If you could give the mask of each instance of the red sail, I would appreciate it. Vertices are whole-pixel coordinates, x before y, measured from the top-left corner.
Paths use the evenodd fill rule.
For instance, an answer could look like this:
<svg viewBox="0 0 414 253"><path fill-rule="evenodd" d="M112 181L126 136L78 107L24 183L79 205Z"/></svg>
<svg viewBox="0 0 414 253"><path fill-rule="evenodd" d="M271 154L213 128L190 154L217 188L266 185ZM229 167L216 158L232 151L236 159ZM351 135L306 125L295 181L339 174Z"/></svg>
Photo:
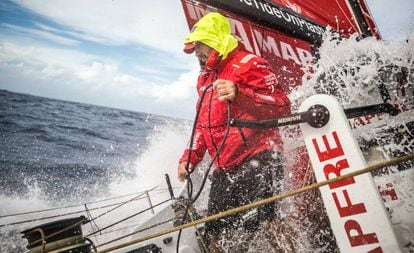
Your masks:
<svg viewBox="0 0 414 253"><path fill-rule="evenodd" d="M324 31L328 25L343 36L347 37L352 34L357 33L364 37L372 35L379 37L374 23L367 10L364 0L320 0L316 2L312 0L275 0L271 1L261 0L181 0L188 24L190 29L205 13L212 11L219 11L230 19L232 30L240 39L246 49L267 59L274 68L274 70L284 89L288 93L294 87L301 84L303 74L303 66L313 58L314 51L321 42Z"/></svg>
<svg viewBox="0 0 414 253"><path fill-rule="evenodd" d="M287 8L295 12L319 23L324 26L329 26L333 29L344 35L348 35L356 33L361 34L366 33L366 35L373 35L380 39L380 36L378 30L364 0L320 0L316 1L312 0L302 0L298 1L292 0L272 0L274 3Z"/></svg>
<svg viewBox="0 0 414 253"><path fill-rule="evenodd" d="M230 21L232 30L239 38L246 50L266 58L273 67L274 71L283 87L286 92L290 93L291 88L301 84L301 79L303 75L302 67L308 62L312 60L311 45L309 42L291 36L279 31L267 28L261 25L253 23L243 17L235 16L230 12L220 9L221 13L227 16ZM207 13L215 10L210 6L199 4L195 4L194 1L183 0L182 2L190 30L194 24L203 16Z"/></svg>
<svg viewBox="0 0 414 253"><path fill-rule="evenodd" d="M230 21L232 31L240 40L246 50L266 58L272 67L275 74L284 91L288 94L297 86L301 86L305 67L309 61L313 61L315 53L322 40L322 35L328 25L342 36L347 37L357 32L362 37L374 35L379 38L374 22L370 18L363 0L295 0L273 0L273 2L264 0L181 0L190 30L204 14L213 11L218 11L227 17ZM289 213L289 217L303 224L304 229L306 228L313 246L317 248L328 245L330 250L335 246L333 236L321 236L329 241L312 241L311 238L320 238L314 235L322 230L330 233L326 215L323 210L319 192L314 190L296 197L294 203L294 211ZM286 154L284 158L287 177L285 181L285 189L295 189L315 181L310 165L309 158L303 145L285 150ZM302 138L298 128L288 133L293 140ZM348 1L360 4L352 9Z"/></svg>

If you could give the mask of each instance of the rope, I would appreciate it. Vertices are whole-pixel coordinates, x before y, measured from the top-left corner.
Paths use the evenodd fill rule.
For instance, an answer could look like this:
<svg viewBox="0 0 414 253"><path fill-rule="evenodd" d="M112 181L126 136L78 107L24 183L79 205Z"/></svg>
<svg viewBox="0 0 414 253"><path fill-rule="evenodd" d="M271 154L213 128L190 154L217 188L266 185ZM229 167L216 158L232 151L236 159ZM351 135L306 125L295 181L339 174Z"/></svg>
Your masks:
<svg viewBox="0 0 414 253"><path fill-rule="evenodd" d="M102 213L96 217L90 220L89 221L89 222L93 222L97 219L100 218L105 215L115 210L128 203L139 199L139 197L140 197L148 192L153 190L157 188L157 187L158 186L154 187L148 191L145 191L131 199L120 204L109 210Z"/></svg>
<svg viewBox="0 0 414 253"><path fill-rule="evenodd" d="M45 237L28 244L28 246L30 246L42 241L46 241L47 239L62 233L74 227L84 224L88 221L88 219L84 217L83 219L63 229L49 235ZM85 238L102 231L119 223L131 218L135 216L151 209L152 208L160 205L167 202L168 201L170 201L170 199L168 199L153 206L149 208L143 210L135 214L121 220L106 227L91 233L88 235L83 237ZM77 243L78 241L74 242Z"/></svg>
<svg viewBox="0 0 414 253"><path fill-rule="evenodd" d="M92 225L95 225L96 229L99 230L99 228L95 221L93 219L92 215L88 209L87 204L85 204L85 208L89 222L91 226L92 231L94 231L94 226ZM95 240L98 241L97 237L96 239L97 236L95 235Z"/></svg>
<svg viewBox="0 0 414 253"><path fill-rule="evenodd" d="M197 128L198 119L200 114L203 102L208 90L213 87L213 83L206 85L199 99L199 100L195 117L192 130L188 151L187 159L185 167L188 176L187 179L187 191L188 199L190 200L185 210L183 220L185 220L187 215L188 210L193 200L193 183L190 175L191 175L192 171L189 171L189 166L190 164L193 144L195 136L195 132ZM179 249L179 245L182 231L180 230L177 237L176 252L178 253ZM211 105L211 101L213 94L213 89L211 92L209 108L209 118L210 116ZM218 156L219 152L217 152L212 162L214 162L215 158ZM208 169L205 175L205 179L207 177L209 169ZM201 192L204 185L203 182L200 189ZM193 168L193 172L194 170L196 168ZM210 125L210 118L209 123Z"/></svg>
<svg viewBox="0 0 414 253"><path fill-rule="evenodd" d="M91 239L87 238L84 239L89 242L93 249L95 253L98 252L98 251L94 243Z"/></svg>
<svg viewBox="0 0 414 253"><path fill-rule="evenodd" d="M84 204L92 204L108 201L109 200L118 199L120 198L129 196L144 193L142 192L135 192L137 193L133 193L117 196L110 198L97 201L83 203L83 204L79 204L67 206L53 208L38 210L31 211L18 213L4 215L0 216L0 219L12 216L18 216L22 215L29 214L44 212L57 210L71 208L80 206L84 206ZM160 188L162 189L158 189L155 191L165 191L168 189L164 188ZM179 187L175 187L173 188L179 189ZM95 209L91 209L89 210L93 210ZM115 205L117 204L112 204ZM104 206L107 207L109 206ZM2 226L1 224L0 227Z"/></svg>
<svg viewBox="0 0 414 253"><path fill-rule="evenodd" d="M47 236L42 239L37 240L27 245L29 246L33 245L44 240L45 242L47 239L62 233L74 227L84 224L88 221L88 219L84 217L83 219L63 229L51 234ZM170 199L168 199L153 206L149 208L143 210L128 217L121 220L106 227L91 233L88 235L83 237L85 237L86 238L97 233L102 231L119 223L131 218L135 216L151 209L152 208L160 205L167 202L168 201L170 201Z"/></svg>
<svg viewBox="0 0 414 253"><path fill-rule="evenodd" d="M275 201L279 201L285 198L289 197L311 190L336 182L386 167L398 164L399 163L414 159L414 153L406 156L400 157L384 162L370 166L360 170L356 171L334 178L321 182L311 184L301 188L285 192L265 199L232 209L210 216L205 217L179 226L168 229L149 235L124 243L99 251L101 253L109 252L135 244L158 237L181 230L203 223L222 218L236 214L256 207L268 204Z"/></svg>
<svg viewBox="0 0 414 253"><path fill-rule="evenodd" d="M91 220L88 220L86 223L93 221L116 209L130 202L143 199L147 197L140 197L146 192L140 192L140 195L137 196L129 200L124 202L120 202L103 206L93 208L89 208L89 209L71 212L63 214L56 215L39 218L10 223L6 224L0 224L0 228L5 226L16 225L24 223L33 222L42 220L49 219L66 216L85 212L88 214L88 211L96 210L109 207L116 206L116 207L101 214ZM149 190L150 191L154 190L157 186ZM50 210L55 210L59 208L55 208L53 209L47 209ZM78 206L82 206L80 205L75 205L71 207ZM123 196L128 196L133 194L127 194L129 195L125 195ZM87 203L84 204L84 208L86 204Z"/></svg>
<svg viewBox="0 0 414 253"><path fill-rule="evenodd" d="M96 246L97 248L111 243L125 238L138 233L145 231L158 226L171 222L175 219L173 218L166 220L152 225L139 230L133 232L128 234L106 242ZM112 230L111 232L113 232Z"/></svg>
<svg viewBox="0 0 414 253"><path fill-rule="evenodd" d="M33 222L42 220L49 219L66 216L85 212L85 210L79 210L81 211L76 211L63 214L56 215L50 216L34 219L27 220L16 222L6 224L2 224L1 223L0 228L5 226L16 225L24 223ZM90 211L105 208L118 205L123 203L124 202L119 202L117 203L99 207L91 208L88 210ZM143 197L139 199L143 199L146 197Z"/></svg>
<svg viewBox="0 0 414 253"><path fill-rule="evenodd" d="M196 228L196 232L195 233L200 242L201 246L202 246L204 251L202 252L209 252L208 248L207 243L204 239L202 234L200 232L199 228L195 225L193 226ZM191 222L192 222L196 221L193 219L194 214L192 210L189 210L189 211Z"/></svg>
<svg viewBox="0 0 414 253"><path fill-rule="evenodd" d="M136 224L127 225L129 226L121 227L116 229L110 230L106 232L100 233L100 235L104 235L109 234L116 232L118 232L122 230L130 229L131 227L135 227L135 228L139 226L140 225L142 224L140 223L134 223Z"/></svg>
<svg viewBox="0 0 414 253"><path fill-rule="evenodd" d="M116 225L124 221L134 217L145 212L150 210L167 202L170 201L170 198L159 203L141 211L127 217L109 225L99 230L95 231L91 233L84 237L88 237L104 230L106 230L106 229Z"/></svg>
<svg viewBox="0 0 414 253"><path fill-rule="evenodd" d="M57 215L51 216L40 218L27 220L11 223L6 224L2 224L1 223L0 228L6 226L16 225L25 223L38 221L42 220L55 218L60 217L66 216L74 214L82 213L86 211L84 210L80 210L82 211L77 211L64 214ZM96 209L100 209L98 208L93 208ZM94 210L92 209L91 209L89 210Z"/></svg>

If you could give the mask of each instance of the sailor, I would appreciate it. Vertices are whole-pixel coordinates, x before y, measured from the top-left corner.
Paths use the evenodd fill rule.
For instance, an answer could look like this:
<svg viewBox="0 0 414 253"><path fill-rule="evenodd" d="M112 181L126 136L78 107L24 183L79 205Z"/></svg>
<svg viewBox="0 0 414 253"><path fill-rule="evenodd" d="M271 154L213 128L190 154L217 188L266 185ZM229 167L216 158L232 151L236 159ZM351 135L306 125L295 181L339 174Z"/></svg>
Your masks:
<svg viewBox="0 0 414 253"><path fill-rule="evenodd" d="M243 49L241 43L232 35L229 21L221 14L212 12L206 15L197 22L185 40L184 52L189 54L195 53L201 68L198 79L197 88L199 99L196 105L201 107L192 145L191 151L187 148L179 161L178 170L178 179L183 182L201 161L207 151L212 158L216 157L211 180L211 187L208 206L208 214L210 215L247 204L277 194L280 190L280 182L283 176L283 169L280 154L282 142L277 129L263 129L231 128L226 135L228 116L228 103L230 107L230 117L249 120L260 120L269 119L286 115L290 113L290 101L281 88L275 76L266 60ZM206 232L211 238L210 248L211 252L222 252L223 248L218 247L218 241L230 232L242 229L249 232L255 231L262 225L270 223L277 218L276 204L271 204L223 219L213 221L206 224ZM211 83L213 88L207 90L202 101L199 97ZM248 250L245 246L243 250L238 248L238 252ZM225 141L221 150L219 149L224 139Z"/></svg>

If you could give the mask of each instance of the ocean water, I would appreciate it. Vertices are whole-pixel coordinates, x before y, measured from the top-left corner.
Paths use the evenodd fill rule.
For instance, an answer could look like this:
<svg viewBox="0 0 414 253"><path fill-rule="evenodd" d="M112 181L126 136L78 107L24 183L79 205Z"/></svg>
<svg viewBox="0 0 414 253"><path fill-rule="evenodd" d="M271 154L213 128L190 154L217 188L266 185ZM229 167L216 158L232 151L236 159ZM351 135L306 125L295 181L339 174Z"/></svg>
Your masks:
<svg viewBox="0 0 414 253"><path fill-rule="evenodd" d="M58 200L67 197L68 193L75 193L76 198L94 195L93 189L98 188L102 191L108 190L109 181L117 177L124 177L134 172L128 169L133 161L143 152L148 143L148 138L154 127L165 123L167 119L159 116L90 105L63 101L5 91L0 91L0 159L1 177L0 182L2 194L10 196L21 196L27 194L30 186L36 183L46 198Z"/></svg>
<svg viewBox="0 0 414 253"><path fill-rule="evenodd" d="M0 252L24 252L25 240L21 240L19 232L35 225L55 220L66 216L10 226L1 226L12 223L42 218L79 211L75 216L85 215L83 204L139 192L159 186L158 192L151 193L155 205L166 186L164 174L169 173L175 188L179 185L175 177L176 166L179 156L185 145L190 125L187 121L154 115L91 105L64 101L0 90L0 238ZM100 224L104 225L114 219L120 219L130 213L130 205L115 217L107 218ZM13 214L49 209L58 207L57 210L13 216ZM90 204L91 208L102 206L108 203ZM59 208L77 204L81 206L65 209ZM134 196L127 196L116 200L123 201ZM132 210L137 211L141 206L134 205ZM104 211L98 210L91 213L97 215Z"/></svg>
<svg viewBox="0 0 414 253"><path fill-rule="evenodd" d="M21 238L21 231L39 224L63 218L83 215L102 216L93 223L83 227L85 234L113 223L149 207L148 199L144 193L148 190L153 205L169 198L164 176L169 173L175 193L182 187L175 177L177 161L188 140L191 129L191 122L159 116L44 98L0 90L0 238L0 252L24 252L25 240ZM303 85L289 95L294 112L305 98L317 93L335 94L345 108L375 104L383 101L377 88L379 81L384 80L390 96L390 102L400 107L401 113L396 117L377 115L350 120L355 136L363 143L376 143L380 146L382 159L389 159L397 155L414 152L414 126L403 123L414 122L413 84L414 80L414 39L401 42L384 42L371 39L359 40L352 38L347 41L328 40L321 46L319 62L304 76ZM91 238L98 244L133 231L135 227L152 214L147 214L115 226ZM399 177L401 196L410 198L404 203L399 205L406 209L399 218L412 221L414 201L411 182L414 178L414 173ZM311 229L316 221L307 216L310 225L300 230L297 240L315 237L332 237L324 223L321 229ZM286 153L302 145L300 138L288 136L291 129L287 128L282 130ZM304 215L322 209L319 197L315 194L310 199L298 199L306 204ZM297 199L291 199L282 204L288 216L304 206L294 204ZM297 252L324 252L326 245L321 244L319 249L312 249L305 243ZM311 178L303 178L294 182L295 188L312 182ZM127 203L114 212L103 214L118 204ZM407 245L413 244L414 232L408 234ZM402 170L412 171L411 164L403 168L393 168L397 171ZM384 177L376 177L376 182L389 183ZM400 134L390 134L389 129L397 130ZM286 158L286 167L291 166L291 161ZM207 197L202 196L202 207ZM290 156L290 160L298 160L295 156ZM407 246L407 252L414 249ZM387 73L381 78L379 73ZM321 213L315 212L313 218ZM140 201L130 200L137 197ZM400 73L405 75L401 80Z"/></svg>

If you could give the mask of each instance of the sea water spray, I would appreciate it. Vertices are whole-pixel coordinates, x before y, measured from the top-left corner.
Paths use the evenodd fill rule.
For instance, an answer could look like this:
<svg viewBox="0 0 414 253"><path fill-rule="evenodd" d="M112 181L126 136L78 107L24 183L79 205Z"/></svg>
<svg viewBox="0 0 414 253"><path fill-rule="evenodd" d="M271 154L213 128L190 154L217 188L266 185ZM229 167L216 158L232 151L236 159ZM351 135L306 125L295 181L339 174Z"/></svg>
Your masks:
<svg viewBox="0 0 414 253"><path fill-rule="evenodd" d="M294 90L289 96L292 102L294 113L305 99L315 94L327 94L336 96L344 108L353 108L384 103L390 103L401 111L396 117L384 114L367 115L349 120L354 135L358 140L369 164L377 163L401 155L414 152L414 136L412 123L414 119L413 106L414 50L412 38L405 41L397 42L378 41L374 38L360 39L354 36L348 39L339 40L326 33L324 42L319 51L319 58L314 64L307 67L303 80L303 85ZM324 213L319 191L314 190L284 201L282 212L294 223L297 223L302 235L310 240L313 249L302 247L300 252L312 252L312 250L329 251L335 250L335 243L327 218ZM386 204L387 207L403 207L395 211L391 218L394 224L405 221L408 226L395 227L399 232L400 237L405 238L403 244L410 245L410 232L412 224L406 222L410 219L414 219L414 211L409 208L414 202L414 198L404 193L412 191L412 187L407 182L414 180L414 173L398 171L413 167L411 162L396 168L386 169L373 173L375 182L382 191L380 195L387 194L393 190L406 199L397 203ZM297 188L315 182L311 167L304 166L303 171L287 171L288 188ZM302 141L295 127L285 127L282 132L286 151L300 148ZM295 163L298 158L291 155L286 158L287 165ZM391 172L399 172L390 176L386 176ZM405 248L407 252L413 249ZM303 150L298 153L303 154Z"/></svg>
<svg viewBox="0 0 414 253"><path fill-rule="evenodd" d="M303 85L289 95L292 103L294 113L305 98L317 93L330 93L337 95L345 108L367 105L383 102L382 97L378 95L377 84L378 76L381 69L387 69L391 71L387 74L391 82L384 85L399 83L395 79L404 67L409 82L396 89L397 85L392 85L389 90L392 103L397 103L402 96L401 88L405 88L404 110L398 117L380 116L359 119L353 122L355 136L367 139L375 139L379 141L385 136L378 129L384 126L396 126L404 121L412 121L412 96L413 70L414 40L395 42L378 41L371 38L359 40L354 36L349 39L340 41L326 39L320 50L320 58L317 63L310 68L303 79ZM145 148L126 166L119 166L124 170L119 177L108 174L109 179L104 189L97 187L93 189L94 197L87 199L81 197L73 204L125 195L115 202L119 203L126 202L138 195L127 195L131 193L138 193L157 186L161 189L166 188L164 174L169 172L175 190L181 186L176 179L175 173L178 159L187 142L191 128L189 123L158 124L149 135L147 145L134 146L138 149ZM59 201L44 199L49 195L34 186L29 188L29 193L17 198L10 198L1 194L2 203L0 215L57 207L64 203L73 203L74 196L63 197ZM148 203L145 198L139 204L115 211L96 220L96 224L89 224L84 227L86 233L106 226L138 211L148 208ZM1 227L0 232L3 239L0 246L2 252L22 251L25 242L19 238L18 232L27 228L27 224ZM137 219L127 224L122 224L102 232L103 236L93 236L92 239L98 244L133 231L136 225L140 224L141 220ZM291 138L289 131L282 131L286 150L302 145L299 138ZM387 150L412 150L412 141L406 139L404 143L394 142L387 143ZM93 218L114 207L98 208L103 204L108 205L112 201L87 204L88 209L99 208L89 212ZM23 219L40 218L62 213L60 209L36 215L22 215ZM149 193L154 204L168 196L168 192L158 192L154 191ZM259 236L251 246L251 251L262 250L267 244L261 241L263 237ZM291 213L296 211L289 200L283 203L283 214L286 218ZM207 193L198 200L203 203L197 207L200 211L205 210L205 204L207 200ZM83 205L64 210L66 212L86 211ZM313 252L306 243L298 248L298 252ZM329 232L321 230L313 236L322 238L329 236ZM15 218L0 219L0 223L5 224L18 220ZM206 168L203 164L200 169L195 175L201 178ZM401 176L400 180L411 180L412 176ZM223 246L231 246L230 242L223 241ZM31 227L44 221L29 223ZM390 153L384 151L386 158L391 157ZM321 245L319 250L323 251L325 246ZM148 212L145 217L152 217ZM287 165L292 161L286 159ZM309 207L321 208L316 205ZM116 151L117 147L111 146ZM410 191L413 189L402 189Z"/></svg>

